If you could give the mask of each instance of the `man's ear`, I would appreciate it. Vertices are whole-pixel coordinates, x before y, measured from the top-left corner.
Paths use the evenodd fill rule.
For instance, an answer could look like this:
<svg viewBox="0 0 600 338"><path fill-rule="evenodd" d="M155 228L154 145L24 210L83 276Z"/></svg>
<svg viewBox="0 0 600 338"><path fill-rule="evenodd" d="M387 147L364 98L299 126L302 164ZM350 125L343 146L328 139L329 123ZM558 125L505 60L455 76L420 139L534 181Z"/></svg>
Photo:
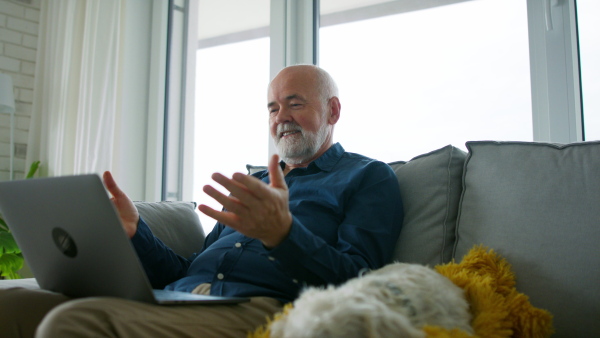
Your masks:
<svg viewBox="0 0 600 338"><path fill-rule="evenodd" d="M329 113L328 123L331 125L335 125L338 121L340 117L341 108L341 104L338 98L339 97L333 96L334 97L330 98L328 103Z"/></svg>

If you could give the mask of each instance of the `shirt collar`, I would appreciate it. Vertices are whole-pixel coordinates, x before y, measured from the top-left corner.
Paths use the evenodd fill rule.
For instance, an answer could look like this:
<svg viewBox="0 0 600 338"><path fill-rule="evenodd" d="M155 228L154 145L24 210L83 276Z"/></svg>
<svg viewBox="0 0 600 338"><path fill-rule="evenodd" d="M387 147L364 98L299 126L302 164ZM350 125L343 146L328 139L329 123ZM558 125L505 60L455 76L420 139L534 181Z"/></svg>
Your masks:
<svg viewBox="0 0 600 338"><path fill-rule="evenodd" d="M345 152L344 148L339 143L335 143L322 155L314 161L309 164L308 168L315 166L322 170L327 172L332 170L337 163ZM266 170L258 177L261 179L268 176L268 170ZM285 167L285 162L280 160L280 165L283 171Z"/></svg>
<svg viewBox="0 0 600 338"><path fill-rule="evenodd" d="M322 155L318 158L309 164L307 168L315 166L324 171L331 171L335 165L341 158L345 151L343 147L342 147L340 143L335 143ZM283 170L285 167L285 163L281 160L280 164Z"/></svg>

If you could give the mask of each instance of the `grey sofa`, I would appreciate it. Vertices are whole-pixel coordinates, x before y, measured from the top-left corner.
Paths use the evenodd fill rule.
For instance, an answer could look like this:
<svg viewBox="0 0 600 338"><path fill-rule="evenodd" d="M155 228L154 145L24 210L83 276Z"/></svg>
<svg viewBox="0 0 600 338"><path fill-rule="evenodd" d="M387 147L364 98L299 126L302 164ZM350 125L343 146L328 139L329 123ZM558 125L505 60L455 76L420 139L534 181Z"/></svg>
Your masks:
<svg viewBox="0 0 600 338"><path fill-rule="evenodd" d="M467 143L468 153L450 145L406 161L390 163L398 177L404 202L405 216L402 231L398 240L394 259L398 261L435 265L461 259L474 245L481 244L493 249L508 260L516 274L518 290L528 295L533 306L549 310L553 314L557 337L600 337L600 168L600 142L588 142L563 145L541 143L477 141ZM199 248L204 236L192 203L180 202L138 203L137 206L155 234L180 254L187 256ZM20 286L37 288L34 278L12 281L0 281L0 287Z"/></svg>

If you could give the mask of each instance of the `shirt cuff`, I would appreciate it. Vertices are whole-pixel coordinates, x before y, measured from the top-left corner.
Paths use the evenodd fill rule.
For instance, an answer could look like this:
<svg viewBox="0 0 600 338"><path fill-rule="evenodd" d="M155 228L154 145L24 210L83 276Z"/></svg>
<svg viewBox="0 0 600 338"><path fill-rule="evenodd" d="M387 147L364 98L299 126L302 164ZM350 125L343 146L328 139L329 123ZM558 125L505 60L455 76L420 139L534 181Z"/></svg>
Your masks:
<svg viewBox="0 0 600 338"><path fill-rule="evenodd" d="M137 229L135 235L131 238L131 242L140 257L146 254L152 250L152 245L148 245L154 241L154 236L150 228L145 222L142 217L140 217L138 223Z"/></svg>

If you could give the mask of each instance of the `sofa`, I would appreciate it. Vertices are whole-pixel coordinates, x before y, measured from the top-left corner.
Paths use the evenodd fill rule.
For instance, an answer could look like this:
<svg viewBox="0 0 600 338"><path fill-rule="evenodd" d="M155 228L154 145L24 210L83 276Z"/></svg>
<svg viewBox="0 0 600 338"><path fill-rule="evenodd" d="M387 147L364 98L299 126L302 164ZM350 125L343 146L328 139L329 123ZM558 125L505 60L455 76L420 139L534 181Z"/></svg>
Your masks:
<svg viewBox="0 0 600 338"><path fill-rule="evenodd" d="M481 244L493 250L508 260L517 278L517 290L527 295L534 306L549 311L554 315L555 337L600 337L600 159L600 142L583 142L564 145L534 142L471 141L466 143L467 152L450 145L416 157L410 160L390 163L398 179L404 204L405 216L393 260L432 266L460 260L473 246ZM137 207L156 235L181 255L188 256L198 248L204 237L193 202L136 202ZM18 286L37 288L34 278L0 281L0 288ZM260 167L248 166L250 172Z"/></svg>

